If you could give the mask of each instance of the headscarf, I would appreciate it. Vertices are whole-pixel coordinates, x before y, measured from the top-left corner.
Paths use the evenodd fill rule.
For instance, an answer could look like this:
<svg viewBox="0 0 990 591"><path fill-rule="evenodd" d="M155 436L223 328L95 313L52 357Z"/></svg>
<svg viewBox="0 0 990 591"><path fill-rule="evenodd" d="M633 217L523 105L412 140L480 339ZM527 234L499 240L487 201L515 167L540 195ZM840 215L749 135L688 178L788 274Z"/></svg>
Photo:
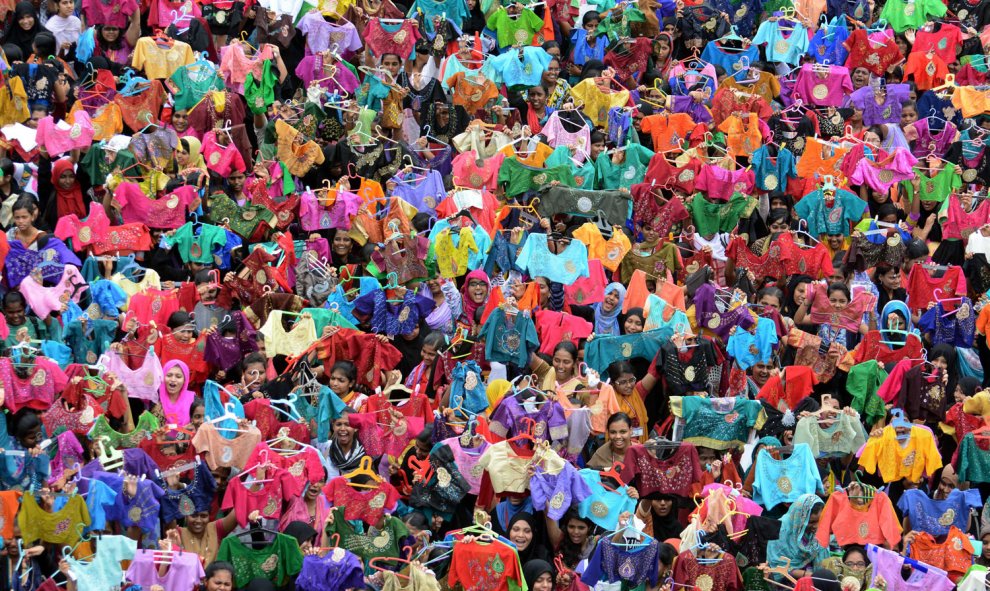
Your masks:
<svg viewBox="0 0 990 591"><path fill-rule="evenodd" d="M531 560L549 558L548 552L545 544L542 538L542 529L538 527L538 523L532 513L525 511L519 511L510 520L506 532L506 537L508 537L514 525L520 521L525 521L530 527L533 535L531 541L524 550L517 550L521 563L525 564Z"/></svg>
<svg viewBox="0 0 990 591"><path fill-rule="evenodd" d="M180 360L175 359L166 362L163 368L163 375L167 374L172 367L178 367L184 376L184 381L178 399L173 403L168 393L164 379L159 388L162 412L168 424L183 426L190 424L190 407L195 397L195 393L187 389L190 377L190 371L186 363Z"/></svg>
<svg viewBox="0 0 990 591"><path fill-rule="evenodd" d="M69 158L63 158L54 162L52 166L52 176L51 181L55 189L57 213L60 218L65 216L76 215L80 218L85 218L87 214L81 186L77 177L73 182L72 186L67 189L62 188L59 182L61 175L67 171L74 171L74 164Z"/></svg>
<svg viewBox="0 0 990 591"><path fill-rule="evenodd" d="M469 296L469 285L472 280L483 280L490 290L491 284L489 277L484 271L478 269L468 273L461 290L463 315L471 326L475 324L475 313L478 308L485 304L474 303Z"/></svg>
<svg viewBox="0 0 990 591"><path fill-rule="evenodd" d="M532 498L527 496L522 503L513 504L509 498L501 501L496 505L493 511L495 518L495 526L497 530L500 530L507 535L516 514L520 512L529 512L533 511Z"/></svg>
<svg viewBox="0 0 990 591"><path fill-rule="evenodd" d="M933 346L928 353L928 360L933 361L940 357L945 359L947 366L946 373L949 377L945 387L945 391L951 395L954 394L959 376L956 351L954 346L944 343Z"/></svg>
<svg viewBox="0 0 990 591"><path fill-rule="evenodd" d="M834 573L827 569L821 568L819 569L815 569L812 573L812 580L814 584L814 588L818 591L841 591L841 586Z"/></svg>
<svg viewBox="0 0 990 591"><path fill-rule="evenodd" d="M525 580L529 589L533 588L536 581L544 574L549 572L553 578L553 567L546 561L538 559L534 559L527 562L523 565L523 572Z"/></svg>
<svg viewBox="0 0 990 591"><path fill-rule="evenodd" d="M328 453L330 461L337 469L339 473L345 473L356 469L365 453L364 447L356 437L354 437L350 451L345 453L340 447L335 437L330 439Z"/></svg>
<svg viewBox="0 0 990 591"><path fill-rule="evenodd" d="M657 539L662 539L679 537L685 528L678 518L679 506L678 499L675 495L660 494L650 498L656 500L666 500L671 501L672 505L668 514L662 518L655 513L652 516L652 529L653 537Z"/></svg>
<svg viewBox="0 0 990 591"><path fill-rule="evenodd" d="M783 315L792 319L799 306L795 300L795 292L798 286L803 283L810 284L814 281L813 278L807 275L799 274L791 277L787 284L785 292L785 300L782 311Z"/></svg>
<svg viewBox="0 0 990 591"><path fill-rule="evenodd" d="M778 539L770 541L767 547L767 557L770 567L783 566L787 563L780 558L791 559L790 569L800 569L810 564L817 564L828 557L828 550L820 545L815 536L816 531L806 532L811 513L825 505L817 495L811 494L804 494L791 505L781 520L780 533Z"/></svg>
<svg viewBox="0 0 990 591"><path fill-rule="evenodd" d="M626 335L624 326L626 321L631 317L638 317L645 329L645 315L643 309L639 307L631 308L621 317L621 333Z"/></svg>
<svg viewBox="0 0 990 591"><path fill-rule="evenodd" d="M605 312L602 308L603 302L597 302L592 305L595 319L594 326L595 335L612 335L616 336L620 334L620 329L618 321L618 317L621 312L626 294L626 288L620 282L613 282L606 286L604 293L607 297L608 293L617 292L619 296L618 304L609 312Z"/></svg>
<svg viewBox="0 0 990 591"><path fill-rule="evenodd" d="M189 156L189 161L188 168L196 168L206 170L206 164L202 154L202 144L200 140L193 136L185 136L179 139L180 144L185 148Z"/></svg>
<svg viewBox="0 0 990 591"><path fill-rule="evenodd" d="M296 539L297 542L300 546L307 541L311 542L315 539L317 532L313 527L306 523L301 521L293 521L284 528L283 533Z"/></svg>
<svg viewBox="0 0 990 591"><path fill-rule="evenodd" d="M35 37L41 29L38 13L32 2L26 0L19 3L15 6L13 20L7 30L4 43L16 45L21 51L25 59L29 56L33 54L33 41ZM25 31L20 27L19 20L26 15L33 15L35 23L32 29Z"/></svg>

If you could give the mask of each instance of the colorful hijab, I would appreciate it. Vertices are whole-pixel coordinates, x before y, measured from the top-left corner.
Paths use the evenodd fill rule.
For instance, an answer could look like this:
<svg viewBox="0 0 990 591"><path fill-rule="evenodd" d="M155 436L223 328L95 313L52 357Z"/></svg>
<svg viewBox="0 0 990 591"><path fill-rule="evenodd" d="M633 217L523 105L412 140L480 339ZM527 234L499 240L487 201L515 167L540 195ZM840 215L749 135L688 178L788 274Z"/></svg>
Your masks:
<svg viewBox="0 0 990 591"><path fill-rule="evenodd" d="M824 503L816 494L805 494L792 504L781 520L779 539L769 541L767 549L768 564L772 567L785 565L785 559L790 559L790 569L800 569L810 565L817 565L828 557L828 549L821 546L815 536L816 531L807 531L811 514L816 510L820 510Z"/></svg>
<svg viewBox="0 0 990 591"><path fill-rule="evenodd" d="M163 367L163 375L167 374L172 367L178 367L184 376L184 380L178 399L174 402L170 399L165 381L160 386L160 403L166 423L184 426L190 424L190 407L195 397L195 393L187 389L190 377L190 370L185 362L175 359L165 363Z"/></svg>
<svg viewBox="0 0 990 591"><path fill-rule="evenodd" d="M606 286L604 293L607 297L608 293L616 292L619 297L618 304L609 312L605 312L602 307L604 302L597 302L592 305L595 319L594 324L594 331L596 335L612 335L616 336L620 335L620 328L618 320L619 316L622 311L624 302L626 295L626 288L620 282L613 282Z"/></svg>
<svg viewBox="0 0 990 591"><path fill-rule="evenodd" d="M202 144L200 140L193 136L184 136L179 139L180 145L185 148L189 156L189 161L188 168L195 168L205 170L207 169L205 161L202 155Z"/></svg>
<svg viewBox="0 0 990 591"><path fill-rule="evenodd" d="M484 305L473 302L469 296L469 285L472 280L483 280L490 290L491 284L489 277L485 272L479 269L469 272L466 277L461 290L463 315L467 320L470 325L476 324L475 317L475 313L478 308Z"/></svg>

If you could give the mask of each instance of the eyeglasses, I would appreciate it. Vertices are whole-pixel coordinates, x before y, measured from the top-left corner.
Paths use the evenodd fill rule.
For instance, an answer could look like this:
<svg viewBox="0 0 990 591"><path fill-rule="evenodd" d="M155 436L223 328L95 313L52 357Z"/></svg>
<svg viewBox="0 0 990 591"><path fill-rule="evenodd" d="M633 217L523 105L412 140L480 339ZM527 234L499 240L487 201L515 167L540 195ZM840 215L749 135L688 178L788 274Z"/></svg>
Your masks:
<svg viewBox="0 0 990 591"><path fill-rule="evenodd" d="M634 378L627 378L629 379L617 380L615 382L616 385L625 386L631 386L636 384L636 379Z"/></svg>
<svg viewBox="0 0 990 591"><path fill-rule="evenodd" d="M547 72L552 73L558 73L562 70L559 68L547 68Z"/></svg>
<svg viewBox="0 0 990 591"><path fill-rule="evenodd" d="M856 562L846 562L844 563L846 567L853 568L865 568L867 564L863 561L858 561Z"/></svg>

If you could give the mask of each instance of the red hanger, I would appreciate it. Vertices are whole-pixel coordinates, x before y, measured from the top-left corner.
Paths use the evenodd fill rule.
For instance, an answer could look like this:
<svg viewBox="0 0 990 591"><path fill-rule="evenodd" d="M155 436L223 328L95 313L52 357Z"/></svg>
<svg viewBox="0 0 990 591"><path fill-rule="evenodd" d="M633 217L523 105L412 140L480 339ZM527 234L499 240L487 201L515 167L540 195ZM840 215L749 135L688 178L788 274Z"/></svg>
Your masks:
<svg viewBox="0 0 990 591"><path fill-rule="evenodd" d="M624 464L621 462L614 462L609 470L600 472L600 476L603 478L607 477L612 479L618 483L620 487L627 485L622 479L617 469L624 469ZM605 485L603 480L602 485L607 491L616 492L615 490Z"/></svg>

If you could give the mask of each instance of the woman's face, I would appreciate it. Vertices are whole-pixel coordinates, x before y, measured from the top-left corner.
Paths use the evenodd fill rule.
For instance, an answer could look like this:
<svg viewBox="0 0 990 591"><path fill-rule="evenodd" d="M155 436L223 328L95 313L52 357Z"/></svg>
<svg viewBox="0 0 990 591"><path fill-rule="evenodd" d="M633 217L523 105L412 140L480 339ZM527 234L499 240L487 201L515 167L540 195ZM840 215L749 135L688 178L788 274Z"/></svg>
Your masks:
<svg viewBox="0 0 990 591"><path fill-rule="evenodd" d="M864 141L875 146L879 146L881 144L882 140L879 135L871 131L865 132L863 137Z"/></svg>
<svg viewBox="0 0 990 591"><path fill-rule="evenodd" d="M349 421L346 416L333 421L333 428L334 436L338 444L342 446L349 446L353 440L355 430L350 426Z"/></svg>
<svg viewBox="0 0 990 591"><path fill-rule="evenodd" d="M533 538L533 532L528 522L524 520L520 519L513 524L508 536L510 541L516 545L518 551L522 552L527 549Z"/></svg>
<svg viewBox="0 0 990 591"><path fill-rule="evenodd" d="M233 591L233 576L230 571L222 570L216 572L212 577L206 580L206 591Z"/></svg>
<svg viewBox="0 0 990 591"><path fill-rule="evenodd" d="M617 420L607 427L609 440L613 452L624 452L629 446L631 435L631 427L628 422L621 420Z"/></svg>
<svg viewBox="0 0 990 591"><path fill-rule="evenodd" d="M209 512L197 512L190 515L186 518L186 527L193 535L198 537L203 535L209 522Z"/></svg>
<svg viewBox="0 0 990 591"><path fill-rule="evenodd" d="M631 315L626 318L623 327L625 334L635 334L642 333L644 328L643 319L635 315Z"/></svg>
<svg viewBox="0 0 990 591"><path fill-rule="evenodd" d="M439 129L446 128L449 123L449 106L445 103L437 103L434 110L436 123Z"/></svg>
<svg viewBox="0 0 990 591"><path fill-rule="evenodd" d="M854 70L851 78L854 88L858 89L868 85L869 80L870 71L861 67Z"/></svg>
<svg viewBox="0 0 990 591"><path fill-rule="evenodd" d="M619 292L613 289L606 294L604 300L602 304L602 311L606 313L610 313L615 309L619 302Z"/></svg>
<svg viewBox="0 0 990 591"><path fill-rule="evenodd" d="M773 295L769 294L764 294L758 303L766 308L770 308L779 312L781 305L779 298Z"/></svg>
<svg viewBox="0 0 990 591"><path fill-rule="evenodd" d="M184 374L178 366L172 366L165 375L165 383L167 392L171 395L178 395L181 391L185 383Z"/></svg>
<svg viewBox="0 0 990 591"><path fill-rule="evenodd" d="M902 278L901 273L899 268L892 268L881 276L881 284L886 290L891 291L901 288Z"/></svg>
<svg viewBox="0 0 990 591"><path fill-rule="evenodd" d="M435 361L438 355L437 349L432 345L424 344L421 349L421 358L423 362L426 367L431 367Z"/></svg>
<svg viewBox="0 0 990 591"><path fill-rule="evenodd" d="M552 59L549 63L546 70L543 72L542 81L549 87L554 87L557 83L560 71L560 62L556 59Z"/></svg>
<svg viewBox="0 0 990 591"><path fill-rule="evenodd" d="M569 520L566 528L568 537L572 543L580 547L584 545L588 538L590 529L586 523L579 519L572 519Z"/></svg>
<svg viewBox="0 0 990 591"><path fill-rule="evenodd" d="M517 301L522 299L527 289L527 284L520 282L516 282L511 285L511 294Z"/></svg>
<svg viewBox="0 0 990 591"><path fill-rule="evenodd" d="M941 356L931 360L932 365L943 372L947 371L948 367L948 362L946 358Z"/></svg>
<svg viewBox="0 0 990 591"><path fill-rule="evenodd" d="M31 212L27 209L22 208L13 211L12 216L14 225L20 233L26 233L30 231L37 216L37 211Z"/></svg>
<svg viewBox="0 0 990 591"><path fill-rule="evenodd" d="M546 92L541 85L530 88L528 92L528 100L530 107L538 113L546 107Z"/></svg>
<svg viewBox="0 0 990 591"><path fill-rule="evenodd" d="M864 570L866 567L866 559L864 554L856 550L853 550L848 553L843 561L846 568L852 571L857 572Z"/></svg>
<svg viewBox="0 0 990 591"><path fill-rule="evenodd" d="M338 232L334 236L332 246L334 254L340 257L345 257L350 254L353 247L353 241L346 233Z"/></svg>
<svg viewBox="0 0 990 591"><path fill-rule="evenodd" d="M386 55L382 61L382 65L385 70L389 72L394 80L398 75L401 67L401 63L398 57L394 55Z"/></svg>
<svg viewBox="0 0 990 591"><path fill-rule="evenodd" d="M809 516L808 523L805 532L808 533L813 533L817 531L818 525L820 518L821 511L821 507L817 507L817 508L813 510Z"/></svg>
<svg viewBox="0 0 990 591"><path fill-rule="evenodd" d="M903 318L900 314L894 313L890 313L887 317L886 327L891 330L905 330L906 328L905 323Z"/></svg>
<svg viewBox="0 0 990 591"><path fill-rule="evenodd" d="M794 300L796 304L800 306L806 302L807 291L808 283L800 283L795 287L794 294Z"/></svg>
<svg viewBox="0 0 990 591"><path fill-rule="evenodd" d="M553 354L552 362L558 381L563 381L572 377L574 373L576 361L569 351L559 350Z"/></svg>
<svg viewBox="0 0 990 591"><path fill-rule="evenodd" d="M917 110L913 107L904 107L901 114L901 127L917 122L918 116Z"/></svg>
<svg viewBox="0 0 990 591"><path fill-rule="evenodd" d="M195 407L192 411L190 418L190 423L194 430L199 430L198 429L203 423L205 419L205 407L201 405Z"/></svg>
<svg viewBox="0 0 990 591"><path fill-rule="evenodd" d="M551 572L545 572L539 576L532 586L533 591L553 591L553 580Z"/></svg>
<svg viewBox="0 0 990 591"><path fill-rule="evenodd" d="M120 28L107 25L102 28L102 36L104 41L110 43L117 41L120 35Z"/></svg>
<svg viewBox="0 0 990 591"><path fill-rule="evenodd" d="M319 497L325 484L325 480L320 482L315 482L310 484L307 489L305 495L305 500L311 502Z"/></svg>
<svg viewBox="0 0 990 591"><path fill-rule="evenodd" d="M352 381L349 378L342 370L338 369L332 371L329 378L329 386L331 390L339 396L345 396L349 394L353 385Z"/></svg>
<svg viewBox="0 0 990 591"><path fill-rule="evenodd" d="M835 311L838 312L845 309L849 302L848 298L844 292L840 290L835 290L829 293L829 301Z"/></svg>
<svg viewBox="0 0 990 591"><path fill-rule="evenodd" d="M654 512L661 517L665 517L669 515L673 508L673 499L664 496L663 498L657 499L654 504Z"/></svg>
<svg viewBox="0 0 990 591"><path fill-rule="evenodd" d="M59 186L63 189L71 189L75 181L76 177L74 172L70 169L65 171L59 176L58 181Z"/></svg>
<svg viewBox="0 0 990 591"><path fill-rule="evenodd" d="M178 110L173 113L171 119L173 128L179 133L185 132L189 127L189 115L187 110Z"/></svg>
<svg viewBox="0 0 990 591"><path fill-rule="evenodd" d="M671 54L670 44L664 39L656 42L654 46L654 54L656 58L656 61L665 62Z"/></svg>
<svg viewBox="0 0 990 591"><path fill-rule="evenodd" d="M175 154L176 162L180 168L186 168L189 166L190 158L189 154L183 147L180 141L180 145L176 149Z"/></svg>
<svg viewBox="0 0 990 591"><path fill-rule="evenodd" d="M69 17L73 12L75 8L75 4L74 0L60 0L58 4L58 12L59 16L65 17Z"/></svg>
<svg viewBox="0 0 990 591"><path fill-rule="evenodd" d="M25 31L30 31L35 25L35 17L31 14L25 14L18 19L18 23L21 28Z"/></svg>
<svg viewBox="0 0 990 591"><path fill-rule="evenodd" d="M246 366L242 374L242 385L247 386L249 385L255 387L262 385L265 379L266 371L266 366L261 363L253 363L247 366Z"/></svg>
<svg viewBox="0 0 990 591"><path fill-rule="evenodd" d="M468 294L474 304L481 304L485 302L489 293L489 285L485 281L478 279L473 279L468 282Z"/></svg>
<svg viewBox="0 0 990 591"><path fill-rule="evenodd" d="M549 299L550 291L550 287L548 282L543 278L538 278L535 280L539 287L540 297L540 303L541 307L545 307Z"/></svg>
<svg viewBox="0 0 990 591"><path fill-rule="evenodd" d="M238 193L243 190L244 185L245 181L245 177L244 173L236 170L232 172L228 178L228 184L232 192Z"/></svg>

